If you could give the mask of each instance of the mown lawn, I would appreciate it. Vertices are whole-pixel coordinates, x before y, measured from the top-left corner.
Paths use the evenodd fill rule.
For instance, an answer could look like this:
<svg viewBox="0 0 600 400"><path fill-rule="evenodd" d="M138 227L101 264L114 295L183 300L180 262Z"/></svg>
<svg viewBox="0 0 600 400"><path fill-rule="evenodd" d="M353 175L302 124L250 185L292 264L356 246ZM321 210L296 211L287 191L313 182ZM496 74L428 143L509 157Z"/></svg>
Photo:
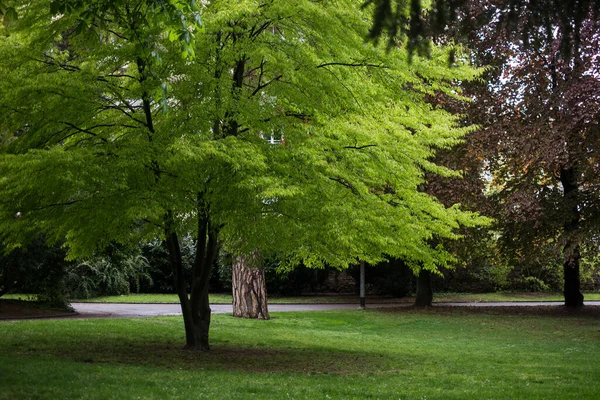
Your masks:
<svg viewBox="0 0 600 400"><path fill-rule="evenodd" d="M83 319L0 322L0 399L109 398L185 398L230 399L234 398L443 399L597 399L600 394L600 320L595 306L573 315L565 314L562 308L547 307L538 314L532 311L489 311L438 308L420 311L415 309L278 313L271 321L241 320L225 315L213 315L211 353L199 353L182 350L183 330L181 317L138 319Z"/></svg>

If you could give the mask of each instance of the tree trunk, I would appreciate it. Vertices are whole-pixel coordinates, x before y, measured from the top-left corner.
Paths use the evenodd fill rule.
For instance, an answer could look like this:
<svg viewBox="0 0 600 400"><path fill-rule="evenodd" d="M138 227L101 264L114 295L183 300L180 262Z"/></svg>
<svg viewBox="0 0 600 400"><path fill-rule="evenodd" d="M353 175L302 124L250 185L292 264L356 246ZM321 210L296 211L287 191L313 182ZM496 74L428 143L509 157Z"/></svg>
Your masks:
<svg viewBox="0 0 600 400"><path fill-rule="evenodd" d="M209 304L208 290L211 267L217 252L217 229L211 228L207 210L199 207L198 220L198 235L196 243L196 254L192 273L191 292L188 298L187 287L183 274L183 265L178 236L172 228L173 223L172 216L167 217L165 233L167 246L174 272L176 290L180 301L186 336L186 349L205 351L209 351L209 331L211 316L211 310Z"/></svg>
<svg viewBox="0 0 600 400"><path fill-rule="evenodd" d="M419 273L417 280L417 285L416 296L414 305L417 307L428 307L432 306L433 293L431 285L431 271L422 268Z"/></svg>
<svg viewBox="0 0 600 400"><path fill-rule="evenodd" d="M572 255L565 254L564 265L563 263L564 275L564 288L565 306L570 307L579 307L583 306L584 297L580 289L580 254L579 245L576 245L574 249L571 250Z"/></svg>
<svg viewBox="0 0 600 400"><path fill-rule="evenodd" d="M565 205L565 209L568 214L564 224L564 236L565 240L563 249L564 295L566 307L582 307L584 298L580 289L580 263L581 257L579 241L577 237L577 231L579 230L580 214L578 206L578 192L579 190L576 171L573 167L560 169L560 178L564 192L563 200Z"/></svg>
<svg viewBox="0 0 600 400"><path fill-rule="evenodd" d="M250 256L239 256L235 258L232 267L233 317L246 318L269 319L267 300L266 286L264 274L264 266L251 264L261 264L258 256L256 253Z"/></svg>

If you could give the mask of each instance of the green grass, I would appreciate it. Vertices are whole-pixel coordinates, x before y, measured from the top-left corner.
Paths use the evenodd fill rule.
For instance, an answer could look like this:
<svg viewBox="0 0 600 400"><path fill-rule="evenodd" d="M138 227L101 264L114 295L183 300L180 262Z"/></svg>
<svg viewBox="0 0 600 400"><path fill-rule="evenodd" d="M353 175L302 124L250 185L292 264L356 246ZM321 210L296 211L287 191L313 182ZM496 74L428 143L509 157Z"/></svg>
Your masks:
<svg viewBox="0 0 600 400"><path fill-rule="evenodd" d="M434 293L434 302L463 302L467 301L472 302L491 302L514 301L565 301L562 293L527 292L518 293L504 292L497 292L495 293L484 293L480 294L468 293ZM585 300L600 300L600 293L596 292L584 292Z"/></svg>
<svg viewBox="0 0 600 400"><path fill-rule="evenodd" d="M140 398L144 399L181 398L231 399L236 398L279 399L285 398L382 399L552 399L597 399L600 392L600 358L599 319L583 315L514 315L438 309L421 311L406 309L379 311L346 311L279 313L271 321L241 320L225 315L214 315L211 330L212 351L208 353L182 351L183 327L179 317L138 319L41 320L0 323L0 399L96 398L101 399Z"/></svg>
<svg viewBox="0 0 600 400"><path fill-rule="evenodd" d="M507 301L564 301L564 296L559 293L509 293L499 292L495 293L473 294L469 293L434 293L434 302L484 302ZM174 294L132 294L120 296L106 296L89 299L75 299L72 301L83 302L128 303L179 303L178 297ZM269 297L269 303L273 304L290 303L358 303L358 296L301 296L299 297ZM409 303L414 301L414 297L398 298L369 297L367 302L390 303ZM230 304L232 300L231 294L210 294L210 303L223 303ZM9 294L2 297L8 299L36 300L35 295L17 294ZM585 300L600 300L600 293L584 293Z"/></svg>

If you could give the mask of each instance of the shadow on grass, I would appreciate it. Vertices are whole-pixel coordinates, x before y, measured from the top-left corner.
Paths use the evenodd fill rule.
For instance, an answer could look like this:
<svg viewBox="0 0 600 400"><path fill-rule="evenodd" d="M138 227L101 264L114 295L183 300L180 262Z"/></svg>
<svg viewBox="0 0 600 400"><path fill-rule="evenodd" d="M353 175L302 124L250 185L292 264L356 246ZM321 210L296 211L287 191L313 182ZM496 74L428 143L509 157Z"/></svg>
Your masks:
<svg viewBox="0 0 600 400"><path fill-rule="evenodd" d="M0 299L0 320L9 319L22 319L37 318L76 315L76 313L70 308L55 308L43 302L37 301L29 301L10 299Z"/></svg>
<svg viewBox="0 0 600 400"><path fill-rule="evenodd" d="M488 335L502 335L508 325L511 340L520 340L521 336L513 336L514 331L534 331L551 327L553 331L565 330L564 335L570 334L572 325L595 325L600 317L600 307L584 307L580 310L571 310L561 306L527 307L452 307L434 306L428 309L401 307L375 310L317 314L325 321L307 320L287 315L286 324L259 325L253 321L233 321L223 317L217 320L221 334L211 340L212 350L207 353L184 350L180 320L173 318L117 320L93 320L4 323L5 333L0 349L4 354L19 358L54 357L79 363L146 366L152 368L191 370L234 371L246 373L344 374L382 374L401 371L397 367L419 364L440 363L439 359L432 358L432 353L454 358L457 346L451 346L452 355L448 356L445 344L448 337L460 338L467 326L476 341L504 346L506 339ZM326 336L312 337L310 331L316 328L335 338L340 334L341 348L334 341L320 342ZM488 354L472 343L458 340L454 344L476 354ZM435 318L422 325L419 316L427 316L457 319L452 323L438 325ZM405 340L405 346L386 352L386 340ZM529 325L529 318L519 319L522 315L541 317L540 321ZM564 321L567 316L568 324L543 323L543 319ZM354 350L356 340L365 340L360 350ZM426 347L432 344L442 348L429 353ZM301 340L293 341L297 332L303 332ZM482 314L492 315L490 320L478 318ZM415 357L416 346L421 349L420 357ZM424 340L406 340L406 336ZM442 325L447 325L444 332L439 332ZM543 342L548 336L539 336ZM236 329L233 336L230 329Z"/></svg>
<svg viewBox="0 0 600 400"><path fill-rule="evenodd" d="M214 344L209 352L201 352L185 350L179 345L158 343L133 345L101 344L82 343L82 346L64 346L60 348L40 348L32 345L10 352L21 357L36 356L52 356L62 359L89 364L111 364L145 366L170 369L201 370L223 370L250 373L298 373L315 375L328 374L346 374L379 372L392 370L386 362L386 358L380 355L361 352L347 352L328 349L260 348L238 347L220 343Z"/></svg>

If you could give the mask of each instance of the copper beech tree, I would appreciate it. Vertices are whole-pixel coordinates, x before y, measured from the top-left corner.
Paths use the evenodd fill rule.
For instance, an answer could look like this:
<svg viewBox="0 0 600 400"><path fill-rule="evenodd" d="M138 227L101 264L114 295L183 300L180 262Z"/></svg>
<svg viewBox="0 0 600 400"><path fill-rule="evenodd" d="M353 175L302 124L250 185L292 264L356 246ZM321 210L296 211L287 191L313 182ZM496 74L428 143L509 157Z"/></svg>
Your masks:
<svg viewBox="0 0 600 400"><path fill-rule="evenodd" d="M484 75L485 85L466 84L474 101L468 106L437 98L431 103L468 115L467 122L481 125L482 129L472 134L460 153L446 154L442 163L471 172L468 185L433 179L427 190L445 203L451 204L458 199L496 217L500 241L510 264L547 263L562 258L565 304L572 307L584 305L579 283L581 263L593 264L597 254L600 220L598 203L599 165L596 156L599 140L600 83L597 58L599 50L600 2L596 0L573 1L553 0L434 0L429 10L423 8L420 0L370 0L375 6L371 37L377 39L386 31L391 44L396 33L407 33L412 50L426 54L431 43L467 43L472 50L471 60L476 65L489 67ZM487 193L487 201L483 196L482 185Z"/></svg>
<svg viewBox="0 0 600 400"><path fill-rule="evenodd" d="M443 201L461 196L465 199L485 187L488 201L475 200L477 207L498 220L495 228L508 262L516 266L529 263L542 264L562 259L565 305L577 308L584 304L580 288L580 273L582 262L596 258L600 222L600 209L597 201L599 190L599 165L596 155L599 144L600 76L597 59L600 46L597 34L600 22L597 2L527 1L462 1L455 14L462 20L448 26L445 39L451 38L468 42L473 51L473 63L489 66L483 76L486 85L468 84L468 91L474 100L470 105L444 103L451 110L465 112L469 123L479 124L482 128L471 135L460 158L446 157L449 166L473 170L480 185L454 187L436 179L431 191ZM466 20L471 25L464 30Z"/></svg>
<svg viewBox="0 0 600 400"><path fill-rule="evenodd" d="M470 112L471 119L485 128L477 135L476 147L485 150L493 198L499 203L496 214L506 247L512 249L514 263L526 262L527 257L551 257L554 252L562 253L565 305L575 308L584 304L580 288L580 270L583 257L596 254L600 229L600 208L597 200L600 193L600 168L597 155L600 144L600 72L597 56L600 51L600 43L597 33L600 26L600 16L595 2L578 2L577 6L541 1L537 5L546 7L548 11L533 18L526 8L514 9L512 17L520 29L511 29L498 18L502 2L490 2L486 10L479 7L466 9L472 19L484 11L489 20L469 35L479 63L493 66L486 75L488 86L474 90L476 100ZM534 34L526 30L527 22L533 19L537 27ZM571 19L574 8L576 12L576 20Z"/></svg>

